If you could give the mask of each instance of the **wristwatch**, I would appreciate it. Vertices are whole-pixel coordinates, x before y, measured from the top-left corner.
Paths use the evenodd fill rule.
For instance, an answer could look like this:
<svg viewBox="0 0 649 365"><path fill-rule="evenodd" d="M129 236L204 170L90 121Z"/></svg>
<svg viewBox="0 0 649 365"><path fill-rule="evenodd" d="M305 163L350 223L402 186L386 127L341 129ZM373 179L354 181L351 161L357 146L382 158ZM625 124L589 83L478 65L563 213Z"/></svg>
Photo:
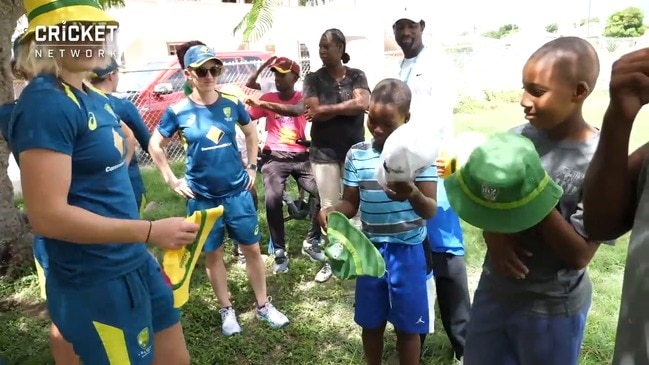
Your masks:
<svg viewBox="0 0 649 365"><path fill-rule="evenodd" d="M257 169L257 165L255 164L248 164L246 168L247 169L253 170L256 171Z"/></svg>

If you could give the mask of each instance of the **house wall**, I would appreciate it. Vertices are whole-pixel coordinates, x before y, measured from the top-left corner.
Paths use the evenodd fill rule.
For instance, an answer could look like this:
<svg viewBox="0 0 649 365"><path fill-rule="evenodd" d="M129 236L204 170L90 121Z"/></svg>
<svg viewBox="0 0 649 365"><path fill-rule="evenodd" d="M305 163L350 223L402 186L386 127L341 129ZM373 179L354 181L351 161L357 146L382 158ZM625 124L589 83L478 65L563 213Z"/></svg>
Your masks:
<svg viewBox="0 0 649 365"><path fill-rule="evenodd" d="M221 51L235 51L241 44L241 35L233 36L232 31L251 6L247 4L223 3L216 1L151 0L128 0L123 8L112 9L108 10L120 23L119 43L128 69L133 69L150 59L167 55L167 42L182 42L195 39L201 40ZM351 55L350 67L360 67L366 72L372 85L383 77L383 41L385 25L382 21L359 21L358 14L354 11L341 11L340 6L321 6L313 7L281 6L276 8L273 27L262 39L247 46L251 50L266 50L266 45L274 45L276 54L293 58L299 58L299 43L306 44L310 52L312 69L321 65L318 55L318 43L321 35L327 28L340 28L349 39L347 52Z"/></svg>

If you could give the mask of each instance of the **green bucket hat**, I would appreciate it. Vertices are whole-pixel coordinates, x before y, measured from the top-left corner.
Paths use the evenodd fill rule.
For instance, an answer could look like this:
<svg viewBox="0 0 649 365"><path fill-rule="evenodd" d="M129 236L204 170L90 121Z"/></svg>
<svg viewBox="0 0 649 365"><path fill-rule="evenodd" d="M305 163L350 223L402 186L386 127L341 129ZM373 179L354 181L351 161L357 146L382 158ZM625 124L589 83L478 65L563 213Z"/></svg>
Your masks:
<svg viewBox="0 0 649 365"><path fill-rule="evenodd" d="M332 212L328 214L327 222L327 237L328 241L324 248L325 255L329 258L333 274L338 278L343 280L355 278L359 276L371 276L379 278L383 276L386 271L385 262L381 254L372 242L359 230L352 224L346 216L339 212Z"/></svg>
<svg viewBox="0 0 649 365"><path fill-rule="evenodd" d="M499 133L490 137L473 151L464 165L444 181L450 205L460 218L468 223L486 231L501 233L514 233L526 230L536 225L555 208L563 194L562 188L554 182L544 169L539 156L532 142L523 136L511 133Z"/></svg>

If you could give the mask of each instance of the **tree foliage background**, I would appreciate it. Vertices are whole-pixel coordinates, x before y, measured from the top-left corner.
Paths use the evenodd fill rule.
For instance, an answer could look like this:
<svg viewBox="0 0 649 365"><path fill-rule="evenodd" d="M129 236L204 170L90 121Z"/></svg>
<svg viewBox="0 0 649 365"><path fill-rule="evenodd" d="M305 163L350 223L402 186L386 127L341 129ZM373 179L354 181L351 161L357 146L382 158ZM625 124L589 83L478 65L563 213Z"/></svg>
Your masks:
<svg viewBox="0 0 649 365"><path fill-rule="evenodd" d="M483 36L496 39L501 39L513 33L518 32L519 28L518 25L514 24L507 24L500 26L497 30L484 33Z"/></svg>
<svg viewBox="0 0 649 365"><path fill-rule="evenodd" d="M641 9L634 7L630 7L611 14L608 19L604 32L605 37L619 38L642 37L645 33L646 27L644 24L644 14Z"/></svg>
<svg viewBox="0 0 649 365"><path fill-rule="evenodd" d="M6 276L13 277L19 275L22 265L33 262L31 251L32 237L27 223L15 206L13 186L7 172L10 153L9 147L2 135L0 140L0 277ZM23 0L0 0L0 13L2 17L0 24L0 105L10 102L14 99L13 74L8 66L12 53L12 37L15 32L18 21L25 12ZM124 5L123 0L98 0L103 7L118 7Z"/></svg>
<svg viewBox="0 0 649 365"><path fill-rule="evenodd" d="M255 42L261 38L272 28L274 19L274 12L276 8L280 3L280 0L254 0L250 11L244 15L240 22L233 28L233 36L242 33L242 42ZM299 6L316 6L325 4L328 0L299 0Z"/></svg>

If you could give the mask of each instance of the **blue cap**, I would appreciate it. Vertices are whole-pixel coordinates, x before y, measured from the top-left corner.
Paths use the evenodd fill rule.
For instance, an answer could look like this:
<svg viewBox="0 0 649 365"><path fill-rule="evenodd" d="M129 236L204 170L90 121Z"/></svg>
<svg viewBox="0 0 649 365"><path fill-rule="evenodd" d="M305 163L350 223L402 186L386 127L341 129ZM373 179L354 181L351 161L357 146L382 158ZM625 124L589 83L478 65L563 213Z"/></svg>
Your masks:
<svg viewBox="0 0 649 365"><path fill-rule="evenodd" d="M15 39L13 42L13 48L12 46L13 54L13 58L11 59L15 60L17 59L20 42L21 41L25 34L24 32L17 37Z"/></svg>
<svg viewBox="0 0 649 365"><path fill-rule="evenodd" d="M115 59L111 57L111 61L109 65L103 68L96 68L92 70L91 78L96 79L102 79L106 77L115 71L119 69L119 65Z"/></svg>
<svg viewBox="0 0 649 365"><path fill-rule="evenodd" d="M222 64L222 61L216 57L214 50L212 48L202 45L196 45L189 48L186 52L184 56L184 63L186 68L197 68L201 66L205 63L210 60L215 60L217 63Z"/></svg>

